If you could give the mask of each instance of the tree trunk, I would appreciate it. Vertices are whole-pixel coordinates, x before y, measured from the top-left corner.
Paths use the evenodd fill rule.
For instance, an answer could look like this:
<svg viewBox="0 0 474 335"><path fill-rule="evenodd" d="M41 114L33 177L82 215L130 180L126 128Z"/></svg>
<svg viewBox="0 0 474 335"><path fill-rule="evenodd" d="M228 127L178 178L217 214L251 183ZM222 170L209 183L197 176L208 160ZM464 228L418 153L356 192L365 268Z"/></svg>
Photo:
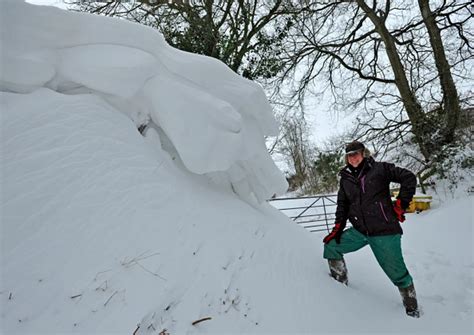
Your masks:
<svg viewBox="0 0 474 335"><path fill-rule="evenodd" d="M383 20L362 0L357 0L357 4L367 15L374 25L376 30L383 40L386 50L395 78L395 82L400 94L404 106L412 125L412 131L416 141L419 146L421 152L426 160L429 160L434 152L433 146L430 140L432 136L431 135L435 128L431 125L422 108L411 89L402 63L400 58L394 41Z"/></svg>
<svg viewBox="0 0 474 335"><path fill-rule="evenodd" d="M436 23L435 17L429 6L429 0L418 0L419 5L423 20L428 32L437 70L439 74L441 87L443 94L443 99L444 105L442 109L443 121L442 119L441 140L441 144L448 144L453 142L456 128L457 128L461 111L457 90L450 70L450 66L447 60L439 28Z"/></svg>

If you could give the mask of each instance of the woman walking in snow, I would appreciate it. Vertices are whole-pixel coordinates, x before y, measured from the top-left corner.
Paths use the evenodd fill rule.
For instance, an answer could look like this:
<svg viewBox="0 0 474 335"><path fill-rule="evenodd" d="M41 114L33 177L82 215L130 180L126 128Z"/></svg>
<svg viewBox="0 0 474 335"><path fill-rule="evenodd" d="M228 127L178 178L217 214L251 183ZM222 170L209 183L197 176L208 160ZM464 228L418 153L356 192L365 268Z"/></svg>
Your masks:
<svg viewBox="0 0 474 335"><path fill-rule="evenodd" d="M412 172L389 163L383 162L376 162L362 143L355 141L345 147L347 165L340 172L340 187L338 192L335 225L331 233L324 238L324 258L328 260L331 275L340 282L347 284L347 269L342 255L358 250L364 246L369 245L383 271L399 289L407 315L414 317L419 317L418 305L413 280L408 271L403 259L401 247L401 238L402 230L400 225L405 219L404 214L415 192L416 186L416 177ZM392 205L389 187L391 182L401 183L401 188L395 204ZM351 228L344 230L347 219L353 224Z"/></svg>

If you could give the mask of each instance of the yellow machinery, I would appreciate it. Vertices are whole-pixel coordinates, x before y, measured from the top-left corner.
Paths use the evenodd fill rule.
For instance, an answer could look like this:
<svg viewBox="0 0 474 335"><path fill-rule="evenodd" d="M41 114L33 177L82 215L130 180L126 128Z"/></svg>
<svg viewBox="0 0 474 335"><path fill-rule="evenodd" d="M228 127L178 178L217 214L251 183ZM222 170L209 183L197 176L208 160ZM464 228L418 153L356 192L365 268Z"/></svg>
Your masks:
<svg viewBox="0 0 474 335"><path fill-rule="evenodd" d="M432 201L432 196L426 195L415 195L410 203L409 208L408 206L407 211L408 213L419 212L429 209ZM393 195L395 199L398 194L398 192L393 192Z"/></svg>

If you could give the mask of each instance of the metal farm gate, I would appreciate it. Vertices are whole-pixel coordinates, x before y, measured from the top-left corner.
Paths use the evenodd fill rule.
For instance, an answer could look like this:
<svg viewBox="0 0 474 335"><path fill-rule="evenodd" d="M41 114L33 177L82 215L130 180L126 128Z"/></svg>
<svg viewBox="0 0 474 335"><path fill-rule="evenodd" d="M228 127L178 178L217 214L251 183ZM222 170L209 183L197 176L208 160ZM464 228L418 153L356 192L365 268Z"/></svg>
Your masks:
<svg viewBox="0 0 474 335"><path fill-rule="evenodd" d="M311 232L330 232L334 225L335 215L337 204L337 195L331 195L308 196L300 197L277 198L269 200L269 203L298 224Z"/></svg>

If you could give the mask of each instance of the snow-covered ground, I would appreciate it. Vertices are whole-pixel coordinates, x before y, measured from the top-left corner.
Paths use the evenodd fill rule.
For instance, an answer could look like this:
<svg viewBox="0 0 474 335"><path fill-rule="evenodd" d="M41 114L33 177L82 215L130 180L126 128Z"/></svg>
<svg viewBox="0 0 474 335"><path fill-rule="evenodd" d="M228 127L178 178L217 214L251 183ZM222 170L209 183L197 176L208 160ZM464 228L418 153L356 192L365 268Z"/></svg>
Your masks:
<svg viewBox="0 0 474 335"><path fill-rule="evenodd" d="M1 239L0 330L6 334L106 334L157 334L163 331L173 334L214 333L218 334L377 333L473 333L474 286L472 199L466 194L436 203L431 211L408 215L403 240L406 262L413 275L423 315L419 320L405 316L397 289L389 282L367 248L346 257L350 279L348 288L333 281L322 258L322 235L308 233L262 200L282 191L286 184L265 151L263 135L275 133L276 125L259 87L237 76L217 61L171 49L155 31L127 22L4 0L1 13L1 169ZM137 126L148 123L144 137L138 132ZM194 320L212 318L193 325Z"/></svg>

